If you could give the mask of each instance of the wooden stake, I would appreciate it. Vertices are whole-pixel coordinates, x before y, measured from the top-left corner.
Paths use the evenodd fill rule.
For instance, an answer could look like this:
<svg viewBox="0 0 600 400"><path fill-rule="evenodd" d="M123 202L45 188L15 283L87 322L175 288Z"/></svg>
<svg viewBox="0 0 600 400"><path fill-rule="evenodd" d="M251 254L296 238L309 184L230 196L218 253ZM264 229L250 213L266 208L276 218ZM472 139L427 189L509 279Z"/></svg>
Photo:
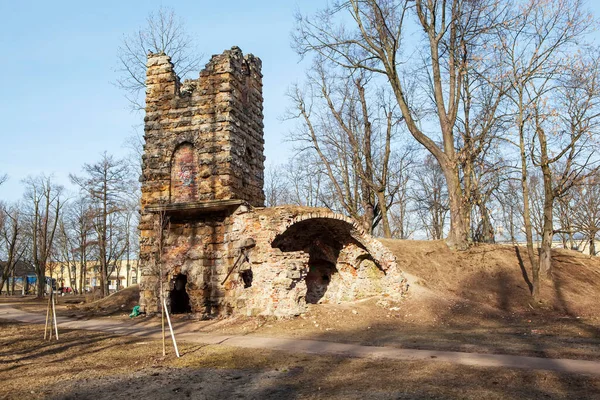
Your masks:
<svg viewBox="0 0 600 400"><path fill-rule="evenodd" d="M161 291L161 298L163 301L163 305L162 303L161 306L161 312L162 332L162 346L163 356L167 355L166 354L165 333L165 313L166 311L164 305L165 301Z"/></svg>
<svg viewBox="0 0 600 400"><path fill-rule="evenodd" d="M51 303L51 298L49 297L48 301L46 318L44 336L44 340L46 340L47 336L48 329L48 325L50 313ZM50 329L50 334L51 332L51 327Z"/></svg>
<svg viewBox="0 0 600 400"><path fill-rule="evenodd" d="M50 292L50 298L49 296L50 306L50 311L49 330L49 340L51 340L53 336L53 324L54 322L53 317L52 298L52 292Z"/></svg>
<svg viewBox="0 0 600 400"><path fill-rule="evenodd" d="M168 312L167 311L166 305L166 301L163 297L163 305L167 319L171 335L176 354L176 355L178 358L180 357L176 341Z"/></svg>
<svg viewBox="0 0 600 400"><path fill-rule="evenodd" d="M54 299L54 294L51 295L52 301L53 316L55 329L56 336L56 340L60 339L59 338L58 333L57 323L55 306ZM53 291L51 292L53 293Z"/></svg>

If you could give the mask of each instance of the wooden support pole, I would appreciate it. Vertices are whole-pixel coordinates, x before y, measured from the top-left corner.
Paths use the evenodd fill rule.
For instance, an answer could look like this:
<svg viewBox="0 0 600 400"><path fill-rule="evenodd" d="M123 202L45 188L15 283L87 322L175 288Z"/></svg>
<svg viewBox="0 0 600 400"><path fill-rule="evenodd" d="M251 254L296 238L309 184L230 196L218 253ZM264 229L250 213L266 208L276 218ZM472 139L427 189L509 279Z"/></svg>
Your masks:
<svg viewBox="0 0 600 400"><path fill-rule="evenodd" d="M51 299L49 296L48 302L47 309L45 326L44 335L44 340L47 340L48 326L50 314L51 303ZM52 330L50 326L50 335Z"/></svg>
<svg viewBox="0 0 600 400"><path fill-rule="evenodd" d="M162 335L162 351L163 357L166 356L166 346L165 341L166 343L165 335L166 337L165 330L165 309L163 304L164 302L164 298L161 292L161 315Z"/></svg>
<svg viewBox="0 0 600 400"><path fill-rule="evenodd" d="M56 336L56 340L58 340L59 339L58 332L57 324L56 313L53 291L52 289L51 299L52 297L52 304L53 314L54 324Z"/></svg>
<svg viewBox="0 0 600 400"><path fill-rule="evenodd" d="M241 249L241 251L238 257L233 265L228 272L226 276L221 283L221 285L225 285L224 284L227 280L231 274L238 265L242 259L242 257L245 262L247 259L247 257L245 249Z"/></svg>
<svg viewBox="0 0 600 400"><path fill-rule="evenodd" d="M167 319L171 335L176 354L176 355L178 358L180 357L177 345L169 315L167 311L166 305L166 301L163 297L163 305L164 309Z"/></svg>

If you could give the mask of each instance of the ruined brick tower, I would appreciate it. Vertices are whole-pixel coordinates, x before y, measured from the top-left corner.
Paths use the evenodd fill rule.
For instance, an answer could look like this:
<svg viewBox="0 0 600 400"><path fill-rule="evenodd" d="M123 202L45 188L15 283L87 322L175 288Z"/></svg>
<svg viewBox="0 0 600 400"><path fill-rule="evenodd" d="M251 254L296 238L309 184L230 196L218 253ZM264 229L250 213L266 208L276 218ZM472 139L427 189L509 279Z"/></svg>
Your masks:
<svg viewBox="0 0 600 400"><path fill-rule="evenodd" d="M213 56L198 79L180 83L169 57L163 54L150 54L148 58L145 130L145 155L143 159L142 204L172 204L214 200L244 200L255 206L262 206L264 202L263 183L264 155L261 60L251 55L244 56L239 48L234 47L220 55Z"/></svg>
<svg viewBox="0 0 600 400"><path fill-rule="evenodd" d="M214 236L208 240L215 248L210 251L203 251L201 264L212 269L211 273L223 273L224 268L216 268L225 263L221 256L224 217L219 212L244 202L254 206L262 206L264 202L263 183L264 155L261 60L251 55L244 56L239 48L235 47L221 54L213 56L198 78L181 83L175 72L169 56L162 54L148 54L144 155L142 166L141 229L140 258L144 278L142 298L147 303L154 303L158 269L156 258L159 244L157 226L159 217L187 233L199 230L222 236L216 243ZM200 235L199 242L207 243L207 237ZM201 282L197 287L209 286L210 282ZM172 278L172 274L165 273L164 279ZM152 310L156 304L149 304ZM206 213L211 217L206 221Z"/></svg>
<svg viewBox="0 0 600 400"><path fill-rule="evenodd" d="M145 312L157 312L162 293L171 312L191 312L204 315L227 315L235 313L287 316L302 313L309 303L349 301L371 295L401 296L406 289L405 281L393 255L379 242L365 233L356 221L325 209L291 206L264 208L263 177L264 162L263 149L262 77L260 60L251 55L244 56L239 48L234 47L220 55L213 56L197 80L180 82L167 55L151 53L148 57L144 153L143 158L140 233L140 304Z"/></svg>

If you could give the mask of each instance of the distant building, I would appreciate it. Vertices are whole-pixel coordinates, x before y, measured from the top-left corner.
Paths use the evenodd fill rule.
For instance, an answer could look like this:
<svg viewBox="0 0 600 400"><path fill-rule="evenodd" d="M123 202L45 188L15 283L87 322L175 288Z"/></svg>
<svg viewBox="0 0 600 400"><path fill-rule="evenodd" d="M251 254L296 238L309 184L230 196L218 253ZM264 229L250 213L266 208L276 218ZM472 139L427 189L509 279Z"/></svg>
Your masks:
<svg viewBox="0 0 600 400"><path fill-rule="evenodd" d="M2 293L6 293L9 288L11 292L20 293L22 294L35 293L37 278L34 266L30 263L23 261L18 261L12 274L8 278L1 290ZM0 271L3 271L6 266L6 262L0 261Z"/></svg>
<svg viewBox="0 0 600 400"><path fill-rule="evenodd" d="M129 259L129 266L127 260L118 260L108 267L110 272L108 277L109 291L115 291L133 285L138 284L140 277L140 273L137 259ZM53 277L56 281L57 289L66 288L67 291L80 291L81 270L79 262L54 262L48 264L47 273ZM83 286L83 292L90 292L101 287L101 281L100 264L96 261L88 261Z"/></svg>

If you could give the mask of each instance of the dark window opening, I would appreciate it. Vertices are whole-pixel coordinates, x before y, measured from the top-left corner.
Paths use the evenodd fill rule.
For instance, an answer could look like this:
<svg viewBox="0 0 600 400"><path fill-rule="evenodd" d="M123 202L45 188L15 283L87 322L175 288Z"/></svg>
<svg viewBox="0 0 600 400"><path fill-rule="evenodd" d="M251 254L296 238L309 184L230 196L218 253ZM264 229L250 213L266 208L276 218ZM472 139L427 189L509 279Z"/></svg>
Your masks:
<svg viewBox="0 0 600 400"><path fill-rule="evenodd" d="M188 313L191 312L190 298L186 291L187 279L187 275L183 274L178 274L172 279L173 284L172 289L170 292L170 297L171 313L174 314Z"/></svg>
<svg viewBox="0 0 600 400"><path fill-rule="evenodd" d="M248 288L252 286L253 274L253 273L251 269L247 269L240 272L240 277L241 277L244 284L244 288Z"/></svg>

